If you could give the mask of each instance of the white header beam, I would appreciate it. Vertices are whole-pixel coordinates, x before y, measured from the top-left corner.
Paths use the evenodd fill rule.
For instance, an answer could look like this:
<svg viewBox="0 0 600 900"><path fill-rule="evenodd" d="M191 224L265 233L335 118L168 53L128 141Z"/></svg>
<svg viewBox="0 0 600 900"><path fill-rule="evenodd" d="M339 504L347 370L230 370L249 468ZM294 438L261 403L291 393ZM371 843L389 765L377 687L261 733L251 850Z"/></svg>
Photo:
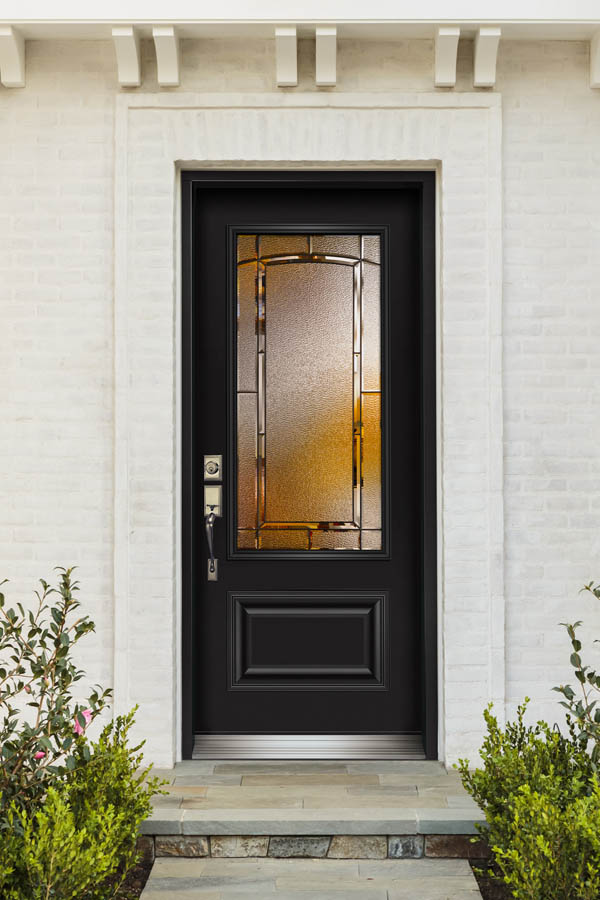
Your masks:
<svg viewBox="0 0 600 900"><path fill-rule="evenodd" d="M334 27L318 27L316 30L316 84L319 86L334 86L336 83L337 39L337 29Z"/></svg>
<svg viewBox="0 0 600 900"><path fill-rule="evenodd" d="M297 86L298 81L297 68L297 35L295 27L277 27L275 31L276 53L276 82L279 87L292 87Z"/></svg>
<svg viewBox="0 0 600 900"><path fill-rule="evenodd" d="M156 52L158 85L166 87L175 87L180 85L180 57L179 40L174 27L170 26L163 26L159 27L153 27L152 31Z"/></svg>
<svg viewBox="0 0 600 900"><path fill-rule="evenodd" d="M1 26L0 31L0 81L6 88L25 87L25 49L23 36L11 26Z"/></svg>
<svg viewBox="0 0 600 900"><path fill-rule="evenodd" d="M474 24L501 24L512 21L520 23L561 21L567 23L581 21L600 22L599 0L480 0L427 0L422 0L417 4L412 0L372 0L367 4L362 0L281 0L222 0L218 4L188 0L139 0L87 0L83 4L78 0L2 0L2 15L5 21L16 24L20 21L103 21L111 24L182 24L186 22L270 22L274 24L327 23L383 21L428 22L435 24L458 24L469 21Z"/></svg>
<svg viewBox="0 0 600 900"><path fill-rule="evenodd" d="M481 27L476 36L474 54L474 72L473 83L474 87L494 87L496 79L496 64L498 47L501 35L501 29L497 27Z"/></svg>
<svg viewBox="0 0 600 900"><path fill-rule="evenodd" d="M119 84L124 87L136 87L141 85L140 47L139 36L134 28L130 26L114 27L112 33L117 62Z"/></svg>
<svg viewBox="0 0 600 900"><path fill-rule="evenodd" d="M435 48L435 87L453 87L456 82L457 51L460 34L460 27L440 27L436 29Z"/></svg>

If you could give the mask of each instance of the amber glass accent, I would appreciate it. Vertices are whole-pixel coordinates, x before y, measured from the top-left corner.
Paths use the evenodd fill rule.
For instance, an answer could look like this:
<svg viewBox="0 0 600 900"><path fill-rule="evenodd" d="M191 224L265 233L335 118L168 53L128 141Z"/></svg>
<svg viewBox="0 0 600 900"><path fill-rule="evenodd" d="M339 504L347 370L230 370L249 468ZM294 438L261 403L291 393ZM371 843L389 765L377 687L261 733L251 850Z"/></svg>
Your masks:
<svg viewBox="0 0 600 900"><path fill-rule="evenodd" d="M382 548L381 493L381 333L380 236L331 234L251 234L238 236L237 321L237 549L244 550L316 551L321 550L378 550Z"/></svg>

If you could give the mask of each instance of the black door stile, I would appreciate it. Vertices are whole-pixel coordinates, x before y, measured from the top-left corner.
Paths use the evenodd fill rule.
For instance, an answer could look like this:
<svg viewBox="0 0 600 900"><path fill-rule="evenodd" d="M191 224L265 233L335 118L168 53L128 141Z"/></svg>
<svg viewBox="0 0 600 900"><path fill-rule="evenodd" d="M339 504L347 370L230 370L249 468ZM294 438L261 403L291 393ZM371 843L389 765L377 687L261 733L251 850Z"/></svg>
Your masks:
<svg viewBox="0 0 600 900"><path fill-rule="evenodd" d="M426 757L437 758L436 476L435 289L435 175L431 172L261 172L214 170L182 173L183 264L182 269L182 646L183 758L192 757L195 731L222 733L422 733ZM382 394L388 406L384 442L386 546L366 561L361 551L291 553L258 551L253 556L237 551L233 543L234 469L230 351L233 265L230 252L236 232L259 228L264 233L297 232L301 226L323 233L388 231L391 223L391 237L385 239L392 261L382 269L392 282L383 294L393 306L384 325L385 361L393 367ZM349 635L370 635L363 659L348 667L345 654L332 652L331 663L322 668L323 648L315 652L315 666L279 665L277 653L265 668L253 658L263 655L264 622L277 622L280 653L292 652L297 633L334 646L336 620ZM228 462L225 472L226 515L215 524L217 554L220 558L219 583L207 584L202 502L204 453L222 453ZM393 510L400 499L397 458L405 460L404 475L414 480L414 504L410 487L403 486L407 509L416 508L410 534L404 516L404 540ZM403 410L414 409L403 424L394 420L395 397L403 391L401 366L406 366ZM390 564L411 596L395 597ZM401 302L415 305L405 316L398 303L401 274L406 295ZM398 253L414 255L400 263ZM402 227L406 245L397 242Z"/></svg>

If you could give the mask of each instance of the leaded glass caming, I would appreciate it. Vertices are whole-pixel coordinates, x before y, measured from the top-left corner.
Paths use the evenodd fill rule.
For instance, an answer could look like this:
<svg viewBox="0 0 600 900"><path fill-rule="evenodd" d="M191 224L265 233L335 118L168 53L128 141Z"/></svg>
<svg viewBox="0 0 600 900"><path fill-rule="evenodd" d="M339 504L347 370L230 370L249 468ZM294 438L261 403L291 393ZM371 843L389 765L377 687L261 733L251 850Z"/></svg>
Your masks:
<svg viewBox="0 0 600 900"><path fill-rule="evenodd" d="M381 314L380 239L379 235L293 234L245 234L237 236L237 550L378 550L382 549L381 406Z"/></svg>

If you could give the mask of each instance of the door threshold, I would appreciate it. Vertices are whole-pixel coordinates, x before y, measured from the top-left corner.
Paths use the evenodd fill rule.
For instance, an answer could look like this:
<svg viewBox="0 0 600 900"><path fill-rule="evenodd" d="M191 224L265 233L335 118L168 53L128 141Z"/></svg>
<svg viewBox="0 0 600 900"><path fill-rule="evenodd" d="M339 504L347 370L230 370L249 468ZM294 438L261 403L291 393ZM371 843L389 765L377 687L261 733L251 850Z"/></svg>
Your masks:
<svg viewBox="0 0 600 900"><path fill-rule="evenodd" d="M425 759L421 734L337 734L333 735L221 734L195 734L192 759L396 759L419 760Z"/></svg>

